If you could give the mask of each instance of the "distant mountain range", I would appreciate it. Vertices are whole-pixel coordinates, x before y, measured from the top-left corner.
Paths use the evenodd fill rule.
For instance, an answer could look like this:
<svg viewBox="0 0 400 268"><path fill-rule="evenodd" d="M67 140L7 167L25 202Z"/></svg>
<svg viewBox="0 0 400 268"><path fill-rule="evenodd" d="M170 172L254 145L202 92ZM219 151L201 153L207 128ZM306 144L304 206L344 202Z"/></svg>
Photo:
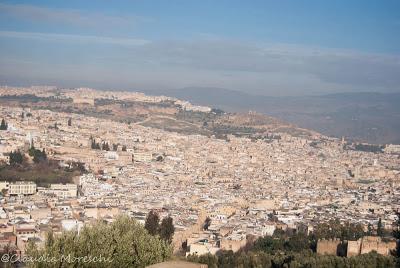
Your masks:
<svg viewBox="0 0 400 268"><path fill-rule="evenodd" d="M400 144L400 93L343 93L315 96L287 97L273 97L254 95L232 90L219 88L198 88L193 87L173 90L144 91L147 94L170 96L190 101L195 104L205 105L233 112L255 111L279 118L302 127L314 130L326 135L345 138L350 140L380 144L389 143Z"/></svg>

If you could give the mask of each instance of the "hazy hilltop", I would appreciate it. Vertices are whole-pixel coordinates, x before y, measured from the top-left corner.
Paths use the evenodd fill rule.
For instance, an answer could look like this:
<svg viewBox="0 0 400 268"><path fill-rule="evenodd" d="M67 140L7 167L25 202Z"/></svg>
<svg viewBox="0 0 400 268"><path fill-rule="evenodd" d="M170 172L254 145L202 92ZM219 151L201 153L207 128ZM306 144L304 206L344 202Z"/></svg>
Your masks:
<svg viewBox="0 0 400 268"><path fill-rule="evenodd" d="M68 89L44 86L26 88L0 87L0 105L33 109L42 109L60 112L81 114L135 125L139 125L187 134L194 134L214 137L228 140L230 135L250 138L254 140L258 139L271 141L275 139L281 139L280 134L287 134L298 137L310 137L319 134L307 129L300 128L290 123L259 113L233 113L202 106L194 106L185 100L160 96L151 96L135 92L107 91L100 91L88 88ZM86 98L81 96L86 94Z"/></svg>
<svg viewBox="0 0 400 268"><path fill-rule="evenodd" d="M238 112L252 110L276 117L302 127L314 130L326 135L338 137L344 136L348 139L373 143L400 143L400 93L342 93L314 96L284 97L273 97L254 95L232 90L219 88L200 88L193 87L173 90L148 91L145 93L156 94L162 94L187 100L197 104L217 107L227 111L233 111Z"/></svg>

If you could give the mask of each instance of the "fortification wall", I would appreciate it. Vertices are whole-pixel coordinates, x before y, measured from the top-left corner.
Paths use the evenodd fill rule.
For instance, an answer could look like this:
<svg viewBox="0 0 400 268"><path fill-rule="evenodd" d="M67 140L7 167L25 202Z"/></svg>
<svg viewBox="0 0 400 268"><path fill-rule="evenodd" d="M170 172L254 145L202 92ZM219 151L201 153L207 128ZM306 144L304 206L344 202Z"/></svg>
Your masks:
<svg viewBox="0 0 400 268"><path fill-rule="evenodd" d="M247 241L246 239L236 240L232 240L223 238L222 240L221 238L220 248L224 250L233 250L231 251L236 252L240 249L245 246Z"/></svg>
<svg viewBox="0 0 400 268"><path fill-rule="evenodd" d="M340 241L339 239L335 239L329 240L322 239L317 242L317 253L320 254L333 255L337 255L337 249L340 243Z"/></svg>
<svg viewBox="0 0 400 268"><path fill-rule="evenodd" d="M366 236L366 237L360 239L356 241L348 241L347 256L349 257L358 255L362 254L366 254L371 252L374 251L382 255L390 255L392 250L396 250L396 242L394 241L385 242L379 237L370 236Z"/></svg>

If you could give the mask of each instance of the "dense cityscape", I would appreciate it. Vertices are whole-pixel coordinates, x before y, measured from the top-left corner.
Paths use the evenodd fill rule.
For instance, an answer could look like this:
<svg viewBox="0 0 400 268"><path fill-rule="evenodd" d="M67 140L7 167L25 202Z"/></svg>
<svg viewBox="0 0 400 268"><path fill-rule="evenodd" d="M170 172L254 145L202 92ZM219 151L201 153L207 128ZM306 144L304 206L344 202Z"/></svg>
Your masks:
<svg viewBox="0 0 400 268"><path fill-rule="evenodd" d="M361 227L361 232L370 235L347 241L347 257L375 251L389 257L396 249L396 241L389 235L397 228L395 224L400 206L400 145L386 145L375 150L373 145L353 146L342 139L327 137L314 132L297 135L279 131L264 133L269 139L254 138L254 134L245 136L229 134L223 138L198 134L185 134L141 125L142 121L134 122L121 122L75 112L59 112L54 109L13 103L11 98L52 98L62 100L75 108L84 109L102 102L130 101L156 105L168 102L179 110L208 114L215 111L208 107L197 106L174 98L149 96L139 93L99 91L91 89L58 89L50 87L15 88L3 86L0 90L2 126L0 144L0 159L3 165L0 172L2 193L0 217L1 221L1 244L14 249L23 257L30 240L44 246L49 230L56 234L73 230L78 231L101 220L111 223L123 214L144 224L149 213L156 213L160 219L173 218L174 232L170 239L173 254L184 256L215 254L221 250L237 252L259 237L272 236L278 231L311 234L322 225L337 219L341 225L348 224ZM318 254L335 254L341 237L336 239L319 239L315 249ZM251 111L247 116L251 118L259 116ZM50 175L40 172L51 168ZM42 166L36 175L35 165ZM381 240L376 234L386 238Z"/></svg>

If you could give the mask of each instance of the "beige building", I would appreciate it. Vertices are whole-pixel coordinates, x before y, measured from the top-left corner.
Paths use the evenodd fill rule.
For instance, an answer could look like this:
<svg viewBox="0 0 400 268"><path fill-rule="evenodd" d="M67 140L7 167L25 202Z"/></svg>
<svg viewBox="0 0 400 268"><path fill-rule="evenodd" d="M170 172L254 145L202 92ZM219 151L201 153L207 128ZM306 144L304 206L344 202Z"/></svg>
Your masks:
<svg viewBox="0 0 400 268"><path fill-rule="evenodd" d="M189 248L191 249L185 254L189 255L191 254L200 256L206 254L216 254L220 249L220 248L213 244L209 243L206 241L199 241L199 242L191 244Z"/></svg>
<svg viewBox="0 0 400 268"><path fill-rule="evenodd" d="M53 194L61 198L73 198L77 197L77 185L75 184L51 184L48 192Z"/></svg>
<svg viewBox="0 0 400 268"><path fill-rule="evenodd" d="M134 161L137 162L150 162L152 159L152 154L149 152L134 152L133 157Z"/></svg>
<svg viewBox="0 0 400 268"><path fill-rule="evenodd" d="M8 190L9 195L32 195L36 193L36 183L29 181L16 181L18 182L10 183L9 186L9 192Z"/></svg>

